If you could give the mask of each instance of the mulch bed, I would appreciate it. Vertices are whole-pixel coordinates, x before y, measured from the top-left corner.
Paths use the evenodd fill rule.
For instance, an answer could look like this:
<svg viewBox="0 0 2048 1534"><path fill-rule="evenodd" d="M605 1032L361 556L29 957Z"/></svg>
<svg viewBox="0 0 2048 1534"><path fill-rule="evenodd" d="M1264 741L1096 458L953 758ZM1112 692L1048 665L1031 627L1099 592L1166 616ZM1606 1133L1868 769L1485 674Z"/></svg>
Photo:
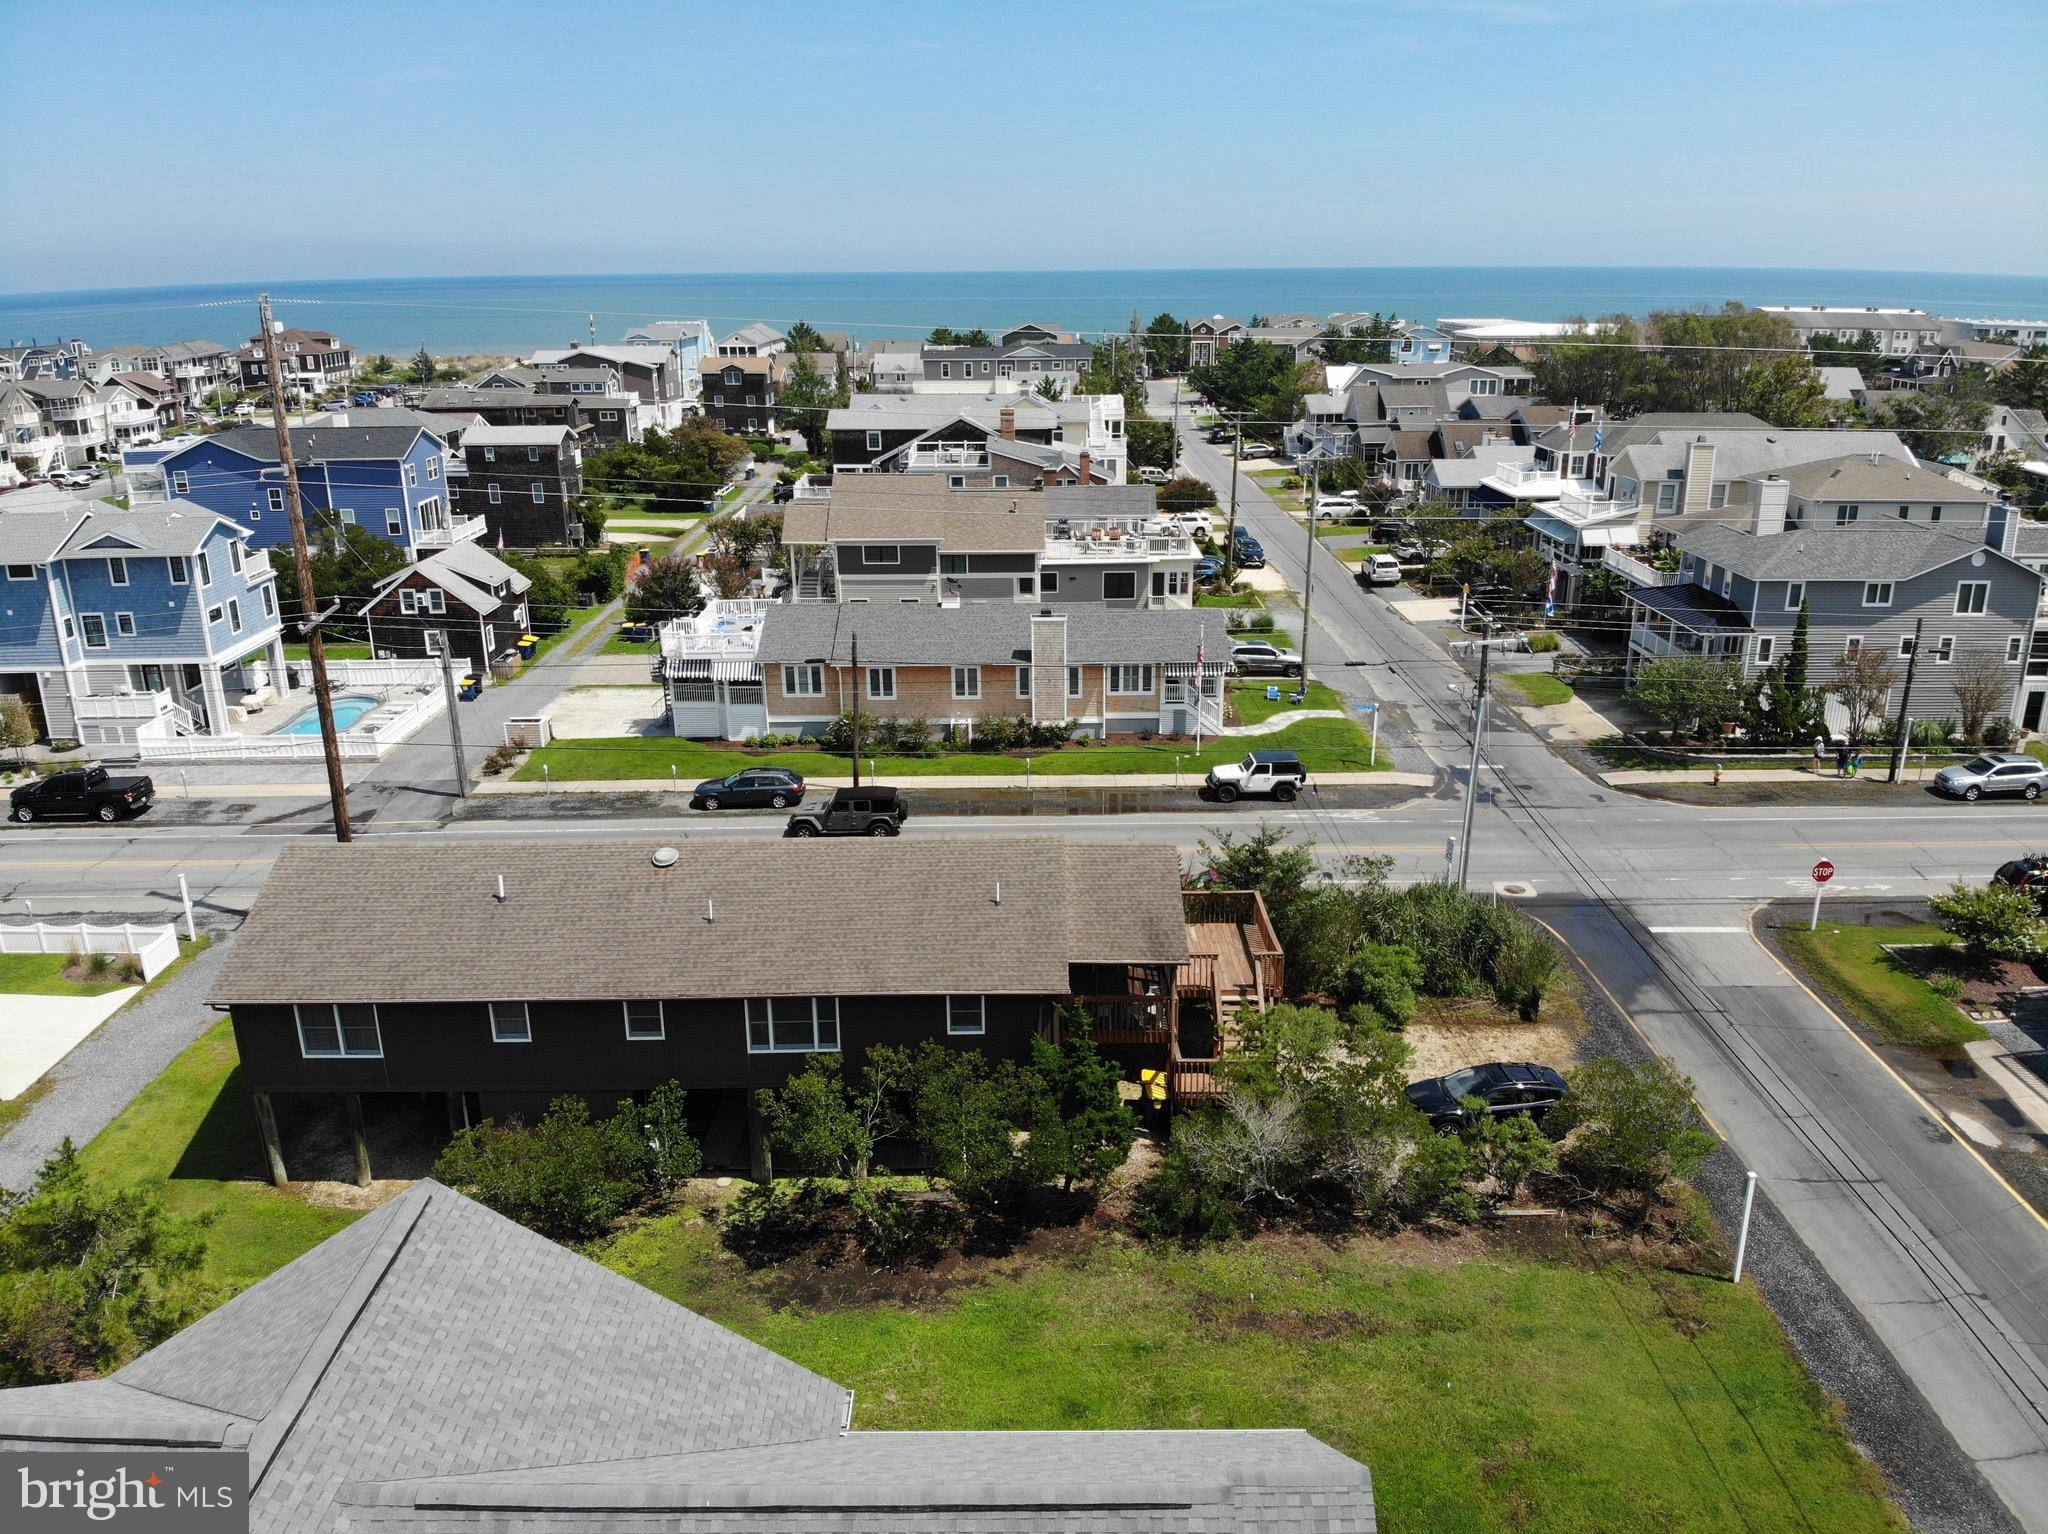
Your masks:
<svg viewBox="0 0 2048 1534"><path fill-rule="evenodd" d="M2008 1015L2018 994L2048 988L2048 971L2039 960L1973 960L1958 949L1942 945L1885 945L1885 952L1913 974L1929 982L1944 976L1962 981L1963 989L1957 1005L1974 1017L1989 1011Z"/></svg>

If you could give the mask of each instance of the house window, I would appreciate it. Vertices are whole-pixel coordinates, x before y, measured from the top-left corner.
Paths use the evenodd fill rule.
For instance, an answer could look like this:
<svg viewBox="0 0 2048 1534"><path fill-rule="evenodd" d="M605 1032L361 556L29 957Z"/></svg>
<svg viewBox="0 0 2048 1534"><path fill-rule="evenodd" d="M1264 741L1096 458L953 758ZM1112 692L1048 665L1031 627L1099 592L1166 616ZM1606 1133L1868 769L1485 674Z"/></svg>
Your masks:
<svg viewBox="0 0 2048 1534"><path fill-rule="evenodd" d="M1103 575L1103 600L1134 600L1137 594L1136 573L1129 571L1109 571Z"/></svg>
<svg viewBox="0 0 2048 1534"><path fill-rule="evenodd" d="M837 1052L840 1046L837 997L776 997L745 1000L748 1051L752 1053L804 1052Z"/></svg>
<svg viewBox="0 0 2048 1534"><path fill-rule="evenodd" d="M176 494L182 495L188 492L189 484L187 471L181 470L173 470L170 476L171 489Z"/></svg>
<svg viewBox="0 0 2048 1534"><path fill-rule="evenodd" d="M1017 578L1017 592L1019 596L1033 596L1035 589L1035 580L1034 576L1025 575Z"/></svg>
<svg viewBox="0 0 2048 1534"><path fill-rule="evenodd" d="M404 525L402 515L397 509L387 508L386 514L388 535L394 538L400 537L404 529Z"/></svg>
<svg viewBox="0 0 2048 1534"><path fill-rule="evenodd" d="M482 460L486 462L491 462L495 461L495 449L493 446L485 445L481 447Z"/></svg>
<svg viewBox="0 0 2048 1534"><path fill-rule="evenodd" d="M946 1014L946 1031L949 1036L980 1035L985 1034L985 997L979 995L963 996L950 995L945 998Z"/></svg>
<svg viewBox="0 0 2048 1534"><path fill-rule="evenodd" d="M377 1010L372 1003L294 1005L303 1058L336 1057L382 1058L381 1038Z"/></svg>
<svg viewBox="0 0 2048 1534"><path fill-rule="evenodd" d="M1980 615L1986 612L1988 605L1989 582L1977 581L1966 581L1958 584L1954 608L1955 615Z"/></svg>
<svg viewBox="0 0 2048 1534"><path fill-rule="evenodd" d="M129 582L127 563L124 558L113 557L108 560L110 583L116 586L127 586Z"/></svg>
<svg viewBox="0 0 2048 1534"><path fill-rule="evenodd" d="M947 362L941 362L939 366L939 377L942 379L950 379L952 375L951 363Z"/></svg>
<svg viewBox="0 0 2048 1534"><path fill-rule="evenodd" d="M274 589L271 584L266 583L260 587L263 610L266 617L275 617L276 611Z"/></svg>
<svg viewBox="0 0 2048 1534"><path fill-rule="evenodd" d="M882 433L877 430L871 430L866 433L866 449L871 452L879 452L882 448Z"/></svg>
<svg viewBox="0 0 2048 1534"><path fill-rule="evenodd" d="M1119 664L1108 667L1108 691L1112 694L1130 695L1149 694L1154 691L1154 667L1150 665Z"/></svg>
<svg viewBox="0 0 2048 1534"><path fill-rule="evenodd" d="M116 612L115 617L115 632L122 637L134 637L137 631L133 612Z"/></svg>
<svg viewBox="0 0 2048 1534"><path fill-rule="evenodd" d="M68 641L74 638L76 633L73 619L67 615L63 620L63 638Z"/></svg>
<svg viewBox="0 0 2048 1534"><path fill-rule="evenodd" d="M863 547L862 554L864 562L871 565L900 565L900 545L868 545Z"/></svg>
<svg viewBox="0 0 2048 1534"><path fill-rule="evenodd" d="M1656 508L1660 511L1673 511L1677 504L1677 484L1673 482L1664 482L1657 486Z"/></svg>
<svg viewBox="0 0 2048 1534"><path fill-rule="evenodd" d="M1863 607L1890 607L1893 599L1893 585L1889 582L1869 582L1864 584L1862 602Z"/></svg>
<svg viewBox="0 0 2048 1534"><path fill-rule="evenodd" d="M227 606L230 627L232 632L239 633L242 628L242 617L239 599L230 599Z"/></svg>
<svg viewBox="0 0 2048 1534"><path fill-rule="evenodd" d="M1084 667L1070 664L1067 668L1067 694L1070 700L1083 697L1083 679Z"/></svg>
<svg viewBox="0 0 2048 1534"><path fill-rule="evenodd" d="M495 505L500 504L502 499L501 488L497 482L493 482L487 485L487 499L490 504Z"/></svg>
<svg viewBox="0 0 2048 1534"><path fill-rule="evenodd" d="M410 615L416 612L418 593L408 588L400 590L398 594L399 609L400 615Z"/></svg>
<svg viewBox="0 0 2048 1534"><path fill-rule="evenodd" d="M243 546L238 540L229 544L228 549L232 571L239 574L242 570L244 565L244 551Z"/></svg>
<svg viewBox="0 0 2048 1534"><path fill-rule="evenodd" d="M867 669L866 685L867 697L873 701L893 701L898 697L895 667L871 667Z"/></svg>
<svg viewBox="0 0 2048 1534"><path fill-rule="evenodd" d="M1016 696L1020 699L1029 699L1032 695L1031 667L1027 666L1018 666L1016 670Z"/></svg>
<svg viewBox="0 0 2048 1534"><path fill-rule="evenodd" d="M1775 647L1775 638L1771 636L1759 636L1756 643L1755 663L1761 666L1770 664L1773 658Z"/></svg>
<svg viewBox="0 0 2048 1534"><path fill-rule="evenodd" d="M496 1043L528 1043L532 1039L528 1004L521 1002L491 1002L488 1007L492 1041Z"/></svg>
<svg viewBox="0 0 2048 1534"><path fill-rule="evenodd" d="M271 487L266 490L267 506L269 510L281 512L285 509L284 502L285 490L281 487Z"/></svg>
<svg viewBox="0 0 2048 1534"><path fill-rule="evenodd" d="M657 1041L665 1038L665 1018L664 1003L659 1000L626 1001L622 1004L626 1037L635 1041Z"/></svg>
<svg viewBox="0 0 2048 1534"><path fill-rule="evenodd" d="M35 578L36 571L34 565L24 564L9 564L6 568L7 578L12 581L29 581Z"/></svg>
<svg viewBox="0 0 2048 1534"><path fill-rule="evenodd" d="M965 488L966 482L966 476L957 474L949 476L949 488L959 489Z"/></svg>
<svg viewBox="0 0 2048 1534"><path fill-rule="evenodd" d="M543 482L535 481L531 487L531 498L536 503L544 503L546 499L546 488Z"/></svg>
<svg viewBox="0 0 2048 1534"><path fill-rule="evenodd" d="M210 556L202 551L195 556L199 581L202 586L210 586L212 578Z"/></svg>
<svg viewBox="0 0 2048 1534"><path fill-rule="evenodd" d="M1009 476L1005 474L994 475L992 482L992 487L1000 489L1009 487Z"/></svg>
<svg viewBox="0 0 2048 1534"><path fill-rule="evenodd" d="M1851 635L1845 638L1843 652L1845 656L1852 656L1858 653L1862 646L1862 636Z"/></svg>
<svg viewBox="0 0 2048 1534"><path fill-rule="evenodd" d="M1836 526L1843 526L1851 524L1858 520L1860 513L1860 506L1853 504L1843 504L1836 507Z"/></svg>
<svg viewBox="0 0 2048 1534"><path fill-rule="evenodd" d="M1786 588L1785 611L1796 611L1804 605L1805 589L1803 583L1789 583Z"/></svg>
<svg viewBox="0 0 2048 1534"><path fill-rule="evenodd" d="M527 450L527 457L529 462L538 462L540 459L540 449L536 446L529 446Z"/></svg>
<svg viewBox="0 0 2048 1534"><path fill-rule="evenodd" d="M1951 635L1943 635L1938 639L1935 657L1937 664L1950 664L1954 658L1955 636Z"/></svg>
<svg viewBox="0 0 2048 1534"><path fill-rule="evenodd" d="M107 648L108 643L107 631L104 616L98 613L82 613L78 615L86 648L91 649Z"/></svg>
<svg viewBox="0 0 2048 1534"><path fill-rule="evenodd" d="M939 561L939 567L941 575L964 575L969 573L968 555L960 554L941 554Z"/></svg>
<svg viewBox="0 0 2048 1534"><path fill-rule="evenodd" d="M1059 573L1054 570L1046 570L1040 573L1040 590L1042 595L1052 595L1059 592Z"/></svg>
<svg viewBox="0 0 2048 1534"><path fill-rule="evenodd" d="M605 422L616 422L619 418L619 412L616 410L601 410L599 413L599 420Z"/></svg>
<svg viewBox="0 0 2048 1534"><path fill-rule="evenodd" d="M427 477L429 481L436 481L441 477L442 467L441 459L437 456L428 460L427 467Z"/></svg>
<svg viewBox="0 0 2048 1534"><path fill-rule="evenodd" d="M2023 640L2021 635L2013 635L2008 638L2006 658L2008 664L2014 664L2020 662L2023 646Z"/></svg>
<svg viewBox="0 0 2048 1534"><path fill-rule="evenodd" d="M957 666L952 669L952 696L959 700L979 699L981 692L981 679L979 666Z"/></svg>
<svg viewBox="0 0 2048 1534"><path fill-rule="evenodd" d="M1916 647L1915 637L1911 635L1901 636L1898 647L1898 655L1902 658L1912 657Z"/></svg>
<svg viewBox="0 0 2048 1534"><path fill-rule="evenodd" d="M786 664L782 667L784 695L788 697L822 697L824 693L823 666L814 664Z"/></svg>
<svg viewBox="0 0 2048 1534"><path fill-rule="evenodd" d="M416 488L418 484L417 467L409 461L405 466L405 482L407 487Z"/></svg>

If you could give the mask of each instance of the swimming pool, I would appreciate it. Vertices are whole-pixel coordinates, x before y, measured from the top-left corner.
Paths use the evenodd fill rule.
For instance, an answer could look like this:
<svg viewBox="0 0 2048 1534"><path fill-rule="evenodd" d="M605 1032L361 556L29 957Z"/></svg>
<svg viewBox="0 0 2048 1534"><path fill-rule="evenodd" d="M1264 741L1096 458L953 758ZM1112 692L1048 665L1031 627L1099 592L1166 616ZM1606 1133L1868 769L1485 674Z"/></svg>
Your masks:
<svg viewBox="0 0 2048 1534"><path fill-rule="evenodd" d="M379 700L373 696L352 695L337 697L331 701L337 731L348 729L378 705ZM306 735L319 733L320 727L317 704L304 710L275 733Z"/></svg>

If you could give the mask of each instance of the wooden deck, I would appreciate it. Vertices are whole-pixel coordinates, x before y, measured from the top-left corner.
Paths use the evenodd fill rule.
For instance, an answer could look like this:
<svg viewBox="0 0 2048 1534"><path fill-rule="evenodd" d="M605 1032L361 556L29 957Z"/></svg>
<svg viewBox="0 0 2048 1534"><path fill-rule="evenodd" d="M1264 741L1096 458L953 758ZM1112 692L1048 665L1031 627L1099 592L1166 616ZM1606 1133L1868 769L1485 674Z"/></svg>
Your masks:
<svg viewBox="0 0 2048 1534"><path fill-rule="evenodd" d="M1212 956L1213 977L1204 977L1215 990L1227 993L1255 989L1259 972L1251 947L1251 934L1243 923L1205 919L1187 923L1190 954Z"/></svg>

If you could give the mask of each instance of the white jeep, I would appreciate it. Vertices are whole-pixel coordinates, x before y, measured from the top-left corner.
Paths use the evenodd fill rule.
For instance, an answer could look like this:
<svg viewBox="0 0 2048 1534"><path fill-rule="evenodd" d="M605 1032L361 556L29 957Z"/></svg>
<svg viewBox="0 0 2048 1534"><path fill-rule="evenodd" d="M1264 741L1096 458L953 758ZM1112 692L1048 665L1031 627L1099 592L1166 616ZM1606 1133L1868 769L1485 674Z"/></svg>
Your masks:
<svg viewBox="0 0 2048 1534"><path fill-rule="evenodd" d="M1280 803L1292 802L1307 785L1308 774L1295 751L1250 751L1239 763L1218 765L1209 770L1205 782L1205 794L1220 803L1230 803L1244 796L1269 797Z"/></svg>

